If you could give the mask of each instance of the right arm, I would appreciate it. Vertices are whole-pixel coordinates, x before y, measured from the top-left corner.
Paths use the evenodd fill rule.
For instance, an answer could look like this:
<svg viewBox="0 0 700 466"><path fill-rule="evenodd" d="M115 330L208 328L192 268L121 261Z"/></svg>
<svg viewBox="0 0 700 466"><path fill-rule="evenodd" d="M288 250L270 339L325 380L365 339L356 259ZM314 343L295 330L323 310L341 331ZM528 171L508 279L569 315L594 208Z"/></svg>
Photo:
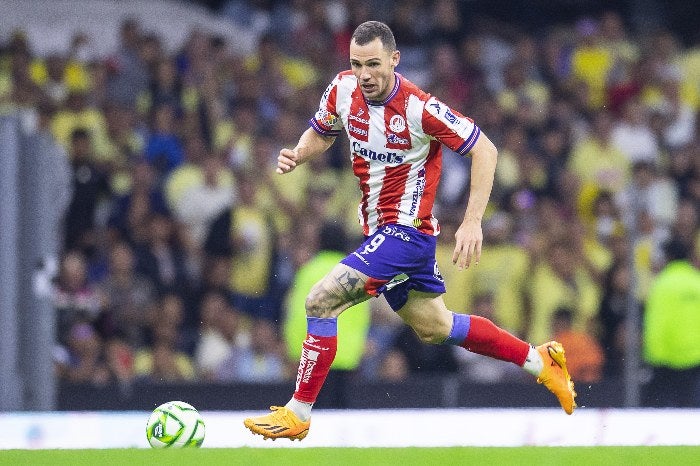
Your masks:
<svg viewBox="0 0 700 466"><path fill-rule="evenodd" d="M326 151L332 145L335 140L336 136L323 136L310 126L301 136L295 148L291 149L284 148L280 150L276 172L280 174L290 173L298 165Z"/></svg>

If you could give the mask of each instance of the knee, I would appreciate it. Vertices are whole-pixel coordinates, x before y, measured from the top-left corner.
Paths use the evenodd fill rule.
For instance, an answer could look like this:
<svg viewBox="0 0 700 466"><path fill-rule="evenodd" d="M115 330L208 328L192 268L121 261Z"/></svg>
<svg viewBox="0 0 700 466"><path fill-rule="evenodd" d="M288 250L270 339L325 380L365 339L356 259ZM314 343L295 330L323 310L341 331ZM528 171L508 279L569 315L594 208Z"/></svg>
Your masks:
<svg viewBox="0 0 700 466"><path fill-rule="evenodd" d="M317 288L315 286L306 297L305 306L307 317L328 318L333 317L333 311L328 304L328 299L324 297L324 293Z"/></svg>
<svg viewBox="0 0 700 466"><path fill-rule="evenodd" d="M438 322L432 322L429 324L425 325L413 325L412 327L421 342L429 344L441 344L448 338L450 329L442 325Z"/></svg>

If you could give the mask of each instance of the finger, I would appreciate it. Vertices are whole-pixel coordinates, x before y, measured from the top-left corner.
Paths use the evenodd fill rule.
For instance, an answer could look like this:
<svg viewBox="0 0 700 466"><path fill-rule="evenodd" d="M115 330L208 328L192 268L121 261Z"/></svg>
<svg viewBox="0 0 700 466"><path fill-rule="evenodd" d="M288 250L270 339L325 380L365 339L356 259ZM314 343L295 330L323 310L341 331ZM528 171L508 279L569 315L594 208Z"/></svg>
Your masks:
<svg viewBox="0 0 700 466"><path fill-rule="evenodd" d="M296 165L296 161L295 161L291 158L283 155L279 155L281 156L278 156L278 164L282 164L286 165L290 167L295 167Z"/></svg>
<svg viewBox="0 0 700 466"><path fill-rule="evenodd" d="M465 260L465 267L463 268L469 268L474 252L474 246L475 246L473 241L470 241L467 248Z"/></svg>
<svg viewBox="0 0 700 466"><path fill-rule="evenodd" d="M478 265L480 261L482 248L482 243L481 241L477 241L475 248L474 255L475 265Z"/></svg>
<svg viewBox="0 0 700 466"><path fill-rule="evenodd" d="M295 168L296 164L293 162L286 160L278 160L278 169L282 170L283 173L287 173L291 171Z"/></svg>
<svg viewBox="0 0 700 466"><path fill-rule="evenodd" d="M452 257L452 263L454 264L458 264L459 259L460 261L460 257L462 254L463 246L462 244L458 242L455 247Z"/></svg>

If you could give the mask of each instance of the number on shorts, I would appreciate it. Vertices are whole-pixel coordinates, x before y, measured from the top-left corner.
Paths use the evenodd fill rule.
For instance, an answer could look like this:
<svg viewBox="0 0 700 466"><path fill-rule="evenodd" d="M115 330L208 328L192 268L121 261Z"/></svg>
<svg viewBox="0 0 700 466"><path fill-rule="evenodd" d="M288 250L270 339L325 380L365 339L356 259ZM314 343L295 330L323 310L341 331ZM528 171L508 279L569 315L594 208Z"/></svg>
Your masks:
<svg viewBox="0 0 700 466"><path fill-rule="evenodd" d="M361 253L362 254L367 254L373 252L382 244L385 239L384 235L380 234L376 234L372 239L369 244L366 245Z"/></svg>

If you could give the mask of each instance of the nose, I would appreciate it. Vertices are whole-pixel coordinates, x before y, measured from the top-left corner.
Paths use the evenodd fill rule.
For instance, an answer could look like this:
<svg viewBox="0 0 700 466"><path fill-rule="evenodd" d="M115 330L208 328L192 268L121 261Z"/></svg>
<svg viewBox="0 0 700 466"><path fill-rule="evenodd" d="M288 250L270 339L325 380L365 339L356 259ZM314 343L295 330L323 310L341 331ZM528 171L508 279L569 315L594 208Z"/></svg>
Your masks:
<svg viewBox="0 0 700 466"><path fill-rule="evenodd" d="M371 76L367 68L363 67L361 71L359 76L362 81L368 81L371 77Z"/></svg>

